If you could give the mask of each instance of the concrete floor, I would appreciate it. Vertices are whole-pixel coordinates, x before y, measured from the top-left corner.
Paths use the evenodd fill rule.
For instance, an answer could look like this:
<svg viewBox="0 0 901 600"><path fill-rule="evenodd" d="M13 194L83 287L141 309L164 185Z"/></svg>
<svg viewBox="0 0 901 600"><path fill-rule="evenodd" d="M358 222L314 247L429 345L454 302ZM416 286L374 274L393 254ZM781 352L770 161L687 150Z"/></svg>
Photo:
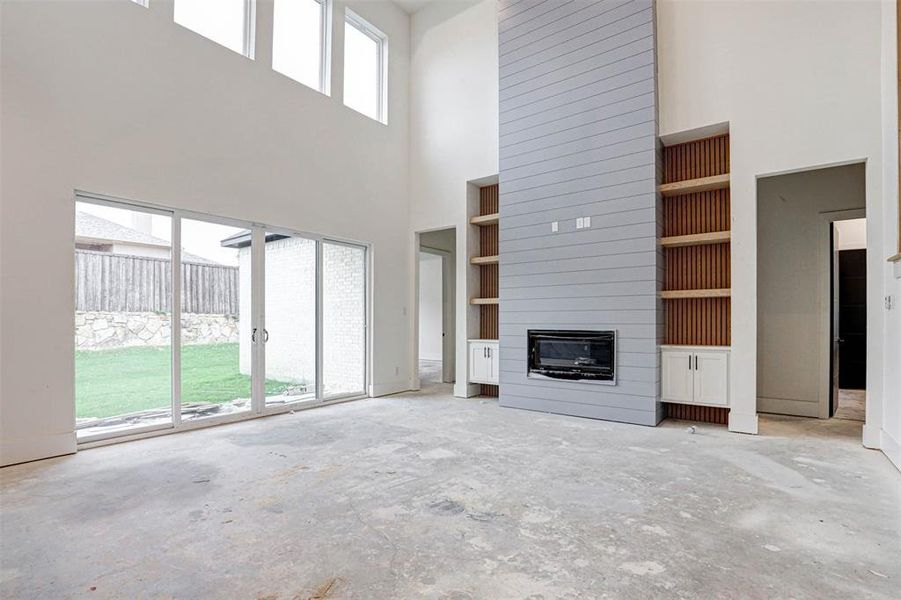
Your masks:
<svg viewBox="0 0 901 600"><path fill-rule="evenodd" d="M443 365L442 361L427 360L421 359L419 361L419 374L421 385L434 384L440 384L442 379L443 371Z"/></svg>
<svg viewBox="0 0 901 600"><path fill-rule="evenodd" d="M859 422L764 418L760 437L730 434L722 427L701 425L693 435L678 421L650 428L504 409L489 400L451 398L448 386L434 386L421 393L369 400L86 451L77 455L0 470L2 557L0 561L0 598L449 598L898 598L901 583L901 476L882 454L861 448Z"/></svg>

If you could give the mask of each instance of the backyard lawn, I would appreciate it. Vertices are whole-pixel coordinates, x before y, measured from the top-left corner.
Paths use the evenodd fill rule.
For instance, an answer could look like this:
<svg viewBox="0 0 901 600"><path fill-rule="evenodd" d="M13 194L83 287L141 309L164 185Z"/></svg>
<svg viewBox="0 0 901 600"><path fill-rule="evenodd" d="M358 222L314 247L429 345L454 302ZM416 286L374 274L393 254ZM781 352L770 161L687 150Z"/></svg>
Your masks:
<svg viewBox="0 0 901 600"><path fill-rule="evenodd" d="M171 400L171 351L169 347L133 347L95 351L77 351L75 359L76 383L76 416L101 418L150 409L169 408ZM188 345L181 347L182 373L181 395L183 404L199 402L223 403L242 398L251 398L251 378L239 373L239 344L220 344ZM278 394L294 385L269 379L266 383L266 395Z"/></svg>

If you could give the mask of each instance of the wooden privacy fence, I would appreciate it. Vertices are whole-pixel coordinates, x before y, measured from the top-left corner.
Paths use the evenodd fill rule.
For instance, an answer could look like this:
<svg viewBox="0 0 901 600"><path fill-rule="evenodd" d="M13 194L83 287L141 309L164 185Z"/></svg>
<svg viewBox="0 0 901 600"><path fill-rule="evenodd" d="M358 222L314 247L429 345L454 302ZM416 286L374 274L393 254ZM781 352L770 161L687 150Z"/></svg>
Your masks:
<svg viewBox="0 0 901 600"><path fill-rule="evenodd" d="M134 312L169 312L171 308L169 300L172 292L170 259L143 257L82 250L76 250L75 257L76 311ZM237 267L188 262L182 262L182 311L189 313L238 315L239 276Z"/></svg>

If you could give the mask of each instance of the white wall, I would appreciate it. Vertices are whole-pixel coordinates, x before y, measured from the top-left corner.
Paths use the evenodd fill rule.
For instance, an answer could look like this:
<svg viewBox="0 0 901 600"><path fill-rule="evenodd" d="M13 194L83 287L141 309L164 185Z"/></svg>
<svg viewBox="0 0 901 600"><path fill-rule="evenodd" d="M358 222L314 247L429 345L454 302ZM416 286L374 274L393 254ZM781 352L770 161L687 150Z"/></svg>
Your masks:
<svg viewBox="0 0 901 600"><path fill-rule="evenodd" d="M419 359L424 360L442 361L443 299L442 288L442 256L421 251L420 256L419 296Z"/></svg>
<svg viewBox="0 0 901 600"><path fill-rule="evenodd" d="M73 297L74 188L372 243L373 390L376 394L404 390L410 387L410 249L407 241L409 214L409 17L391 2L353 1L350 7L389 35L388 127L342 106L343 2L335 0L331 98L320 94L270 70L272 1L257 0L257 60L249 60L173 23L171 1L153 0L147 9L128 0L70 2L3 2L0 18L2 173L0 219L0 364L0 460L7 464L75 450L73 391Z"/></svg>
<svg viewBox="0 0 901 600"><path fill-rule="evenodd" d="M456 226L456 282L456 360L458 368L454 393L459 396L467 396L466 373L466 351L468 300L474 293L468 273L468 251L479 232L467 222L467 181L498 174L498 82L496 2L492 0L439 1L416 12L411 19L411 95L410 100L411 154L410 177L411 209L411 231L416 232ZM411 235L409 245L411 256L416 252L415 235Z"/></svg>
<svg viewBox="0 0 901 600"><path fill-rule="evenodd" d="M897 385L886 394L886 374L899 368L897 363L887 364L886 344L897 348L897 329L887 329L883 298L891 279L885 258L895 251L896 238L883 225L897 209L883 200L883 148L882 95L883 78L882 57L889 55L881 44L885 10L876 1L812 2L794 1L772 2L738 1L734 2L658 0L658 31L660 130L662 136L728 121L731 134L732 218L732 368L730 430L756 433L756 370L757 352L756 177L789 171L866 160L866 197L870 259L868 267L868 331L868 401L865 443L878 447L883 418L883 403L900 403Z"/></svg>
<svg viewBox="0 0 901 600"><path fill-rule="evenodd" d="M883 218L879 224L868 223L868 228L874 229L881 226L884 233L884 247L886 253L891 254L901 249L896 226L899 222L898 155L899 150L898 129L898 72L896 3L890 0L883 0L881 4L882 98L881 114L883 123L882 129L884 200ZM881 431L870 430L870 443L877 441L889 458L901 469L901 305L901 259L901 254L895 254L895 262L882 264L883 279L887 282L885 292L886 300L891 303L892 309L887 312L884 333L884 383L885 397Z"/></svg>

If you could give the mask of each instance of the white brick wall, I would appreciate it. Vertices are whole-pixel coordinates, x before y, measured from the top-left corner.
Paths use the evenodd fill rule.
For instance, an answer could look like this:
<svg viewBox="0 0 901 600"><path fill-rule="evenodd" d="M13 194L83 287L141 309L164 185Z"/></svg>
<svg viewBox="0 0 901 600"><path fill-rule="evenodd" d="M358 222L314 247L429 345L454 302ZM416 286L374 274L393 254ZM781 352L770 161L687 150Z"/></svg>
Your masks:
<svg viewBox="0 0 901 600"><path fill-rule="evenodd" d="M266 348L266 378L295 383L308 383L312 386L315 381L315 241L299 238L286 238L266 243L265 261L265 327L270 336ZM242 248L239 261L240 281L240 311L250 311L250 248ZM244 326L245 319L241 319L242 327L241 350L241 372L250 374L250 325Z"/></svg>
<svg viewBox="0 0 901 600"><path fill-rule="evenodd" d="M323 381L324 395L343 394L363 391L365 387L365 252L363 248L324 243L323 248Z"/></svg>
<svg viewBox="0 0 901 600"><path fill-rule="evenodd" d="M315 379L315 242L301 238L287 238L266 243L265 323L270 336L266 349L266 378L299 383L313 383ZM352 393L365 390L365 251L361 248L332 244L323 244L323 382L325 395ZM239 258L240 282L240 311L243 316L250 308L250 248L243 248ZM250 374L250 318L241 318L240 323L241 330L240 363L242 373Z"/></svg>

